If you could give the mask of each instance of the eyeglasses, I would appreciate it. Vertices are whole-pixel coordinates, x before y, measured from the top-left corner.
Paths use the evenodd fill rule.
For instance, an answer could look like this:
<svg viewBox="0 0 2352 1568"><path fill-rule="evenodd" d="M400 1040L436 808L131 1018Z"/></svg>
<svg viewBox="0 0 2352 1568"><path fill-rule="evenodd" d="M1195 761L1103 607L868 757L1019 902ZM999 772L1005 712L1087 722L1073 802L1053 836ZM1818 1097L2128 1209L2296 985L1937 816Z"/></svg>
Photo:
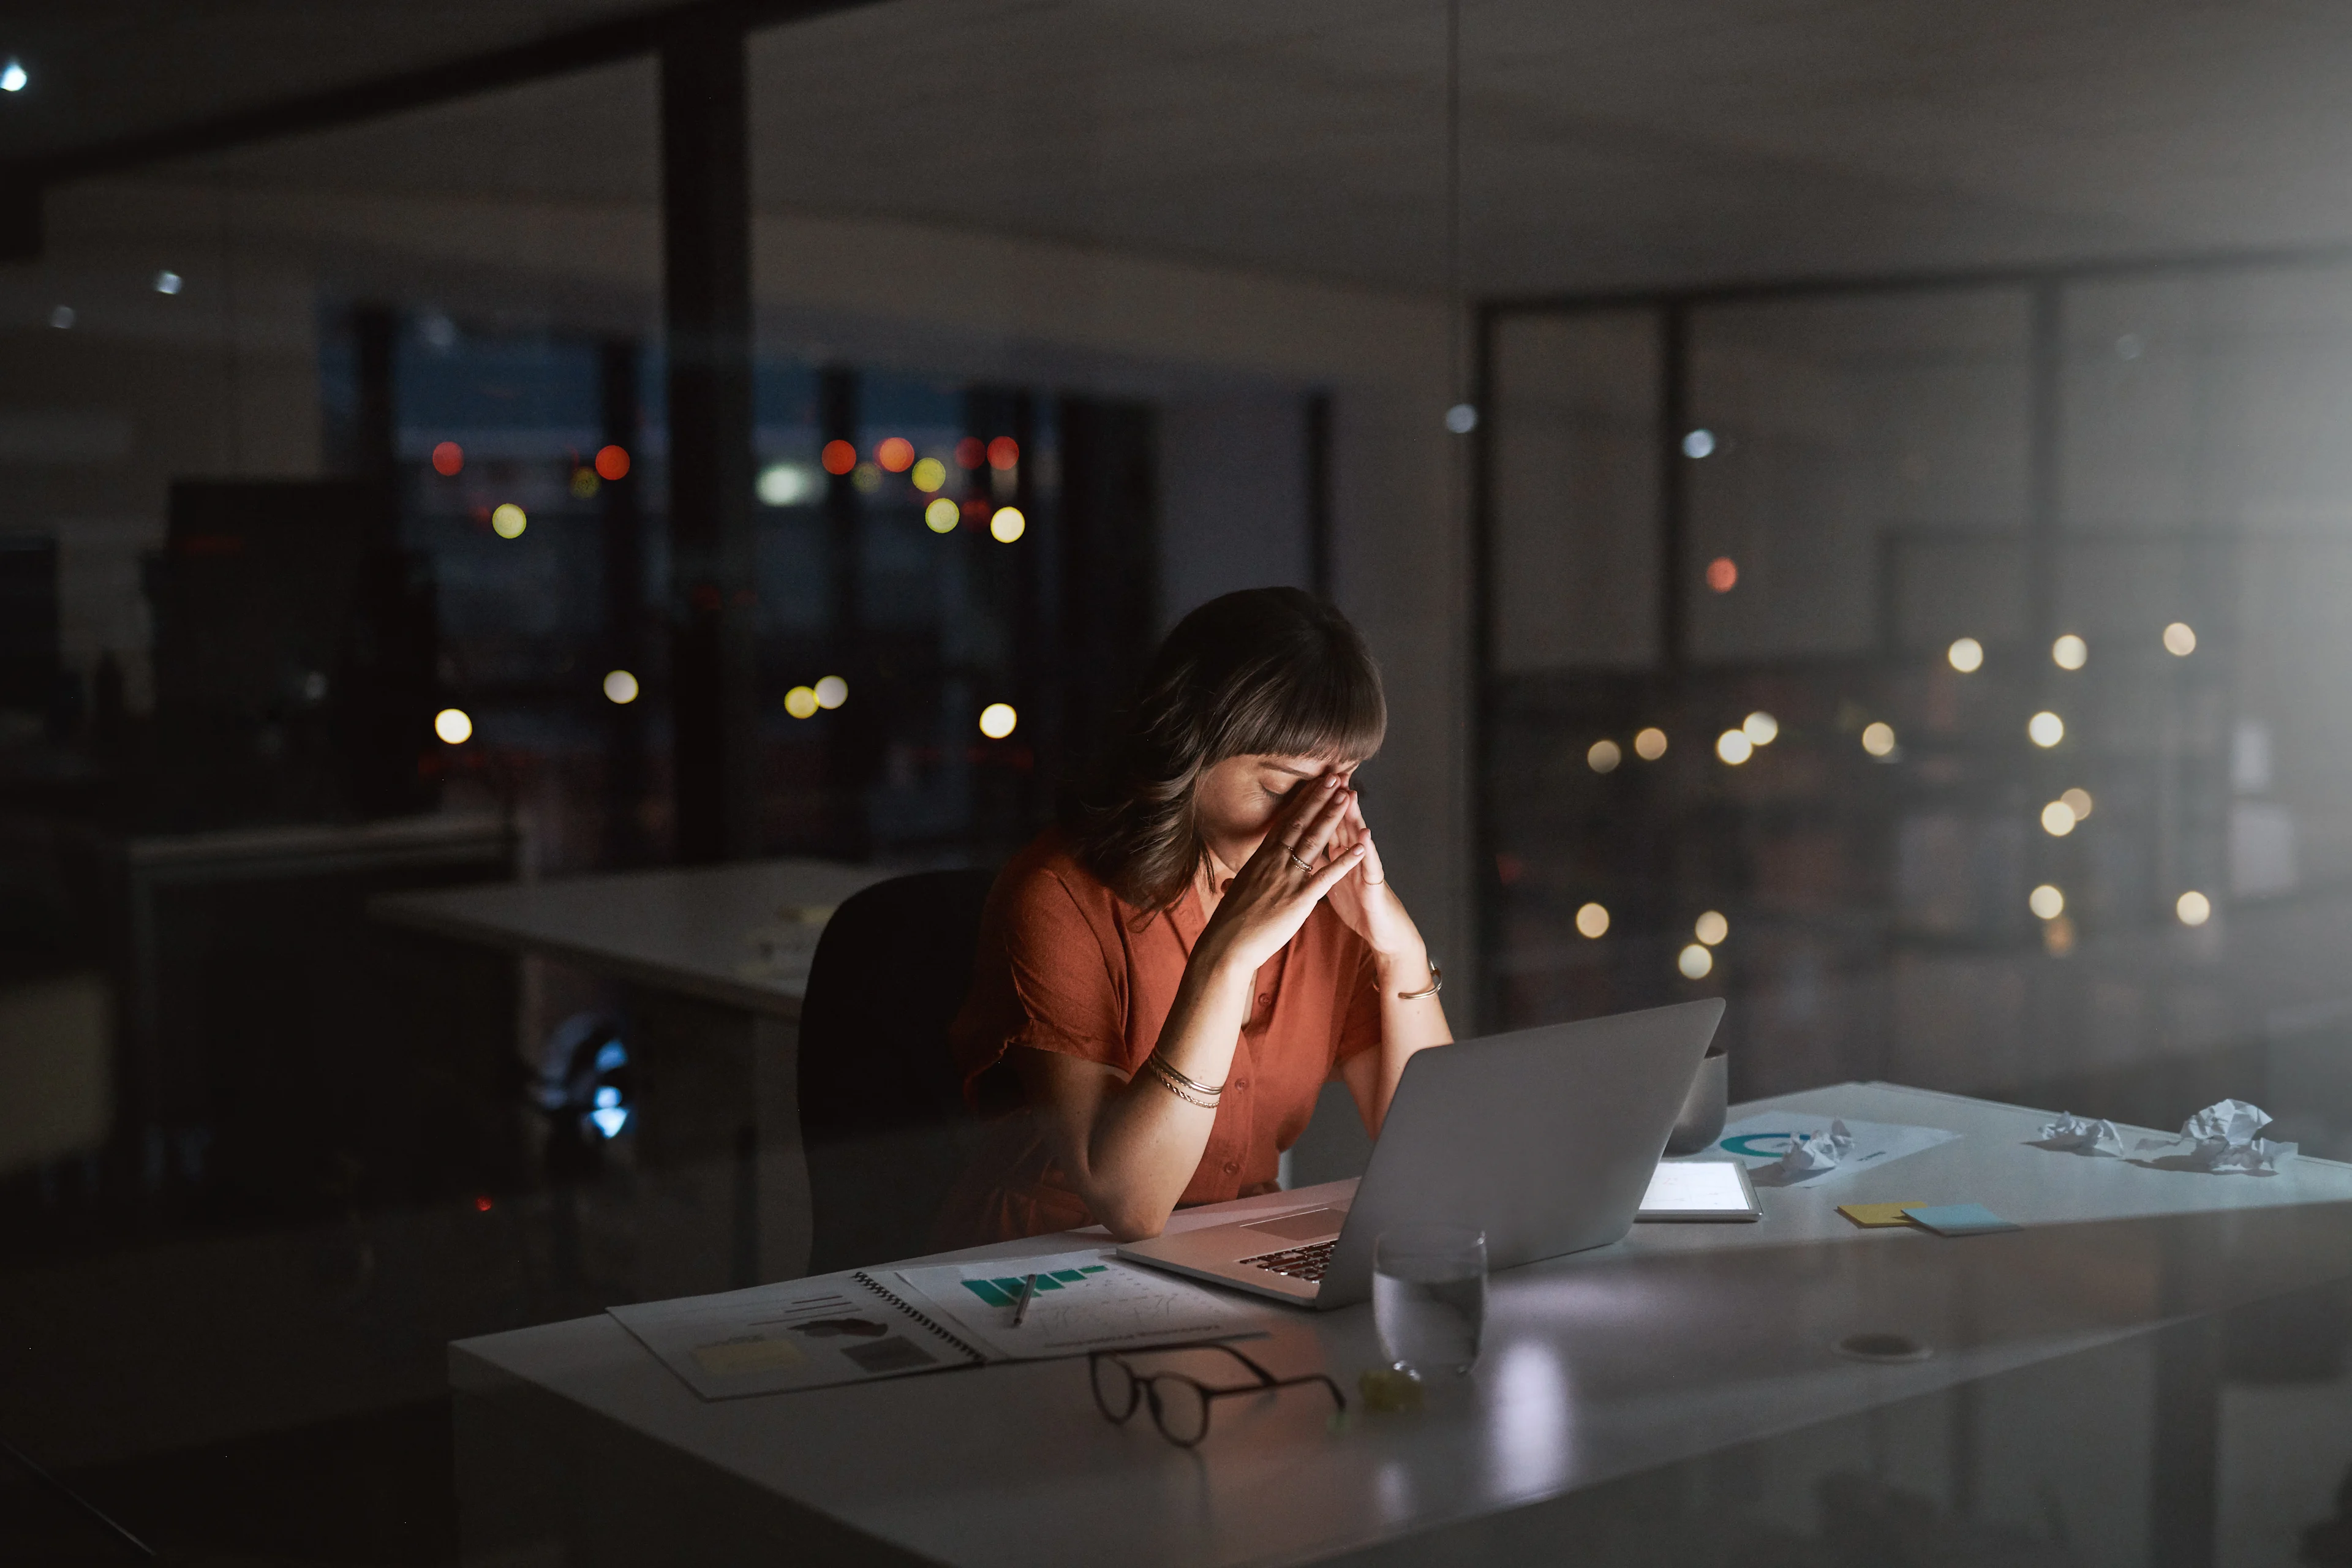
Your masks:
<svg viewBox="0 0 2352 1568"><path fill-rule="evenodd" d="M1168 1441L1190 1448L1205 1436L1213 1401L1225 1396L1260 1394L1308 1384L1321 1384L1330 1394L1338 1410L1344 1413L1347 1403L1337 1383L1323 1373L1280 1379L1231 1345L1221 1342L1198 1342L1131 1352L1096 1351L1089 1353L1090 1377L1097 1404L1108 1420L1122 1424L1131 1418L1139 1405L1148 1402L1157 1428ZM1139 1374L1126 1363L1125 1356L1195 1350L1219 1351L1233 1357L1255 1375L1255 1383L1213 1388L1189 1375L1175 1371Z"/></svg>

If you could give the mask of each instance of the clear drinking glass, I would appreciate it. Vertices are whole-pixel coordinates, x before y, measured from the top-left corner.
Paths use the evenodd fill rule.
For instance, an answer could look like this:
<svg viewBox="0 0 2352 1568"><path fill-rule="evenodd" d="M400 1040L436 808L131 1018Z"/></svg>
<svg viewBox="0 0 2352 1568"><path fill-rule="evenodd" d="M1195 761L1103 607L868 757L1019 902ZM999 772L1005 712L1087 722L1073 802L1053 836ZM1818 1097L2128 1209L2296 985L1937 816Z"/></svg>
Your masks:
<svg viewBox="0 0 2352 1568"><path fill-rule="evenodd" d="M1465 1374L1476 1363L1484 1321L1486 1289L1486 1256L1484 1232L1468 1226L1429 1224L1383 1232L1376 1241L1373 1280L1375 1318L1381 1342L1394 1368L1420 1376L1441 1371Z"/></svg>

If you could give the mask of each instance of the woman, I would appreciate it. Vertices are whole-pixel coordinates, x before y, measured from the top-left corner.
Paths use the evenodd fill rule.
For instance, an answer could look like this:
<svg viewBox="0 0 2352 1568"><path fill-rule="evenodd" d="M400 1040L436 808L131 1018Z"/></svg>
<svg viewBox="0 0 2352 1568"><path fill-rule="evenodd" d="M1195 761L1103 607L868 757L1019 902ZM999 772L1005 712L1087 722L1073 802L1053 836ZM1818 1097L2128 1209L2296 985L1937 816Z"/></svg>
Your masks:
<svg viewBox="0 0 2352 1568"><path fill-rule="evenodd" d="M1187 615L1157 652L1090 796L1008 864L990 896L971 991L950 1037L971 1104L998 1120L942 1216L942 1240L959 1246L1100 1223L1121 1240L1158 1235L1173 1208L1274 1190L1278 1154L1303 1132L1324 1081L1344 1080L1374 1137L1410 1055L1452 1038L1438 998L1440 976L1387 876L1351 782L1355 767L1379 749L1386 721L1379 675L1357 631L1335 610L1297 589L1266 588L1227 595Z"/></svg>

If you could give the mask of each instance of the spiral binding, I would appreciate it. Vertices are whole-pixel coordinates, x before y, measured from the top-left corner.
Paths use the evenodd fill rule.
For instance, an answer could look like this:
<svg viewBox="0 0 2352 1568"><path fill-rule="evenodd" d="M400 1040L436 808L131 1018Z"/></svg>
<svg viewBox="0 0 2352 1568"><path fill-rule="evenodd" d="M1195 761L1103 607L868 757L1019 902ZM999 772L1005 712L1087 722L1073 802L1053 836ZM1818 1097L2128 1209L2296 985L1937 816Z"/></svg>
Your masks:
<svg viewBox="0 0 2352 1568"><path fill-rule="evenodd" d="M862 1269L853 1270L851 1277L883 1299L886 1302L965 1354L976 1364L988 1364L989 1357L960 1337L943 1327L932 1318L912 1305Z"/></svg>

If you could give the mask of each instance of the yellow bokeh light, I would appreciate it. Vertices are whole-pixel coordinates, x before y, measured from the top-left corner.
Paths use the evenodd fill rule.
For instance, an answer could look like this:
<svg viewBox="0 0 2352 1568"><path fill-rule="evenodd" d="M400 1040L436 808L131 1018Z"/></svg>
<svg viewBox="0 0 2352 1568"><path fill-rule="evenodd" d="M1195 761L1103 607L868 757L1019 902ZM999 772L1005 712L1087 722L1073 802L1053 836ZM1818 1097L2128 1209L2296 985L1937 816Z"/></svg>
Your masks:
<svg viewBox="0 0 2352 1568"><path fill-rule="evenodd" d="M1017 508L1008 506L998 509L991 517L990 531L992 537L1001 542L1010 543L1019 540L1025 531L1025 517Z"/></svg>
<svg viewBox="0 0 2352 1568"><path fill-rule="evenodd" d="M1727 730L1719 735L1716 746L1717 754L1726 763L1736 766L1742 764L1752 757L1755 748L1754 744L1742 730Z"/></svg>
<svg viewBox="0 0 2352 1568"><path fill-rule="evenodd" d="M2028 902L2032 912L2041 919L2046 921L2056 919L2064 912L2065 901L2062 889L2051 884L2042 884L2034 888L2029 896Z"/></svg>
<svg viewBox="0 0 2352 1568"><path fill-rule="evenodd" d="M2180 894L2176 901L2176 914L2181 923L2193 928L2201 926L2209 921L2213 910L2210 899L2200 891L2189 890Z"/></svg>
<svg viewBox="0 0 2352 1568"><path fill-rule="evenodd" d="M2063 958L2071 954L2076 944L2076 931L2070 917L2062 914L2046 921L2042 928L2045 951L2051 956Z"/></svg>
<svg viewBox="0 0 2352 1568"><path fill-rule="evenodd" d="M501 504L493 510L490 520L492 529L499 537L510 540L520 537L525 531L528 520L524 510L517 504L509 502Z"/></svg>
<svg viewBox="0 0 2352 1568"><path fill-rule="evenodd" d="M837 676L826 676L816 681L813 689L815 700L820 707L826 710L839 709L845 701L848 689L845 679Z"/></svg>
<svg viewBox="0 0 2352 1568"><path fill-rule="evenodd" d="M1596 939L1605 934L1610 926L1611 917L1606 908L1598 902L1586 902L1577 910L1574 918L1577 930L1587 939Z"/></svg>
<svg viewBox="0 0 2352 1568"><path fill-rule="evenodd" d="M614 669L606 673L602 684L603 692L608 700L619 705L625 705L634 701L640 694L640 683L633 672L624 669Z"/></svg>
<svg viewBox="0 0 2352 1568"><path fill-rule="evenodd" d="M473 732L473 722L463 710L449 708L441 710L435 716L434 726L437 737L449 745L461 744L469 739Z"/></svg>
<svg viewBox="0 0 2352 1568"><path fill-rule="evenodd" d="M1663 730L1654 727L1645 727L1634 736L1633 748L1637 756L1645 761L1656 761L1664 755L1668 748L1668 738Z"/></svg>
<svg viewBox="0 0 2352 1568"><path fill-rule="evenodd" d="M1742 731L1754 746L1769 745L1777 738L1780 728L1776 718L1769 712L1759 710L1748 714L1741 725Z"/></svg>
<svg viewBox="0 0 2352 1568"><path fill-rule="evenodd" d="M2184 622L2175 622L2167 626L2162 636L2163 645L2167 650L2177 657L2187 657L2194 652L2198 645L2197 636L2193 629Z"/></svg>
<svg viewBox="0 0 2352 1568"><path fill-rule="evenodd" d="M1859 740L1865 752L1873 757L1885 758L1893 753L1896 745L1896 738L1893 727L1883 721L1874 721L1864 728Z"/></svg>
<svg viewBox="0 0 2352 1568"><path fill-rule="evenodd" d="M940 497L931 500L924 510L923 516L927 527L936 533L943 534L954 531L958 524L961 513L958 504L949 498Z"/></svg>
<svg viewBox="0 0 2352 1568"><path fill-rule="evenodd" d="M1677 959L1677 967L1682 974L1688 979L1696 980L1706 977L1713 969L1714 960L1710 948L1694 942L1681 950Z"/></svg>
<svg viewBox="0 0 2352 1568"><path fill-rule="evenodd" d="M784 697L783 705L788 714L796 719L804 720L813 716L819 710L820 703L816 693L813 688L800 684L791 689Z"/></svg>
<svg viewBox="0 0 2352 1568"><path fill-rule="evenodd" d="M570 492L575 500L591 500L598 491L601 482L593 468L583 467L574 470L570 480Z"/></svg>
<svg viewBox="0 0 2352 1568"><path fill-rule="evenodd" d="M983 735L991 739L1001 740L1013 732L1018 721L1016 710L1009 704L999 702L987 705L979 715L978 726Z"/></svg>
<svg viewBox="0 0 2352 1568"><path fill-rule="evenodd" d="M2064 837L2071 833L2076 825L2076 815L2065 802L2061 800L2049 802L2041 811L2040 823L2044 831L2053 837Z"/></svg>
<svg viewBox="0 0 2352 1568"><path fill-rule="evenodd" d="M2087 661L2087 644L2082 637L2071 633L2060 636L2053 644L2052 658L2054 664L2064 670L2079 670Z"/></svg>
<svg viewBox="0 0 2352 1568"><path fill-rule="evenodd" d="M2036 713L2030 719L2027 727L2028 736L2036 746L2046 749L2056 746L2063 740L2065 732L2064 721L2053 712L2044 710Z"/></svg>
<svg viewBox="0 0 2352 1568"><path fill-rule="evenodd" d="M1604 774L1612 771L1621 764L1622 758L1622 748L1612 740L1603 738L1592 743L1587 753L1587 763L1591 771Z"/></svg>
<svg viewBox="0 0 2352 1568"><path fill-rule="evenodd" d="M1699 942L1708 947L1718 945L1727 938L1728 929L1727 919L1721 912L1710 910L1702 913L1696 921L1694 933Z"/></svg>
<svg viewBox="0 0 2352 1568"><path fill-rule="evenodd" d="M2070 808L2078 822L2086 819L2093 814L2094 799L2089 791L2074 786L2063 792L2059 799Z"/></svg>
<svg viewBox="0 0 2352 1568"><path fill-rule="evenodd" d="M938 492L946 482L947 471L944 463L934 458L924 458L915 462L910 471L910 479L916 489L927 493Z"/></svg>
<svg viewBox="0 0 2352 1568"><path fill-rule="evenodd" d="M1979 640L1970 637L1962 637L1950 644L1947 652L1948 661L1952 668L1961 673L1973 673L1982 666L1984 656L1983 647Z"/></svg>
<svg viewBox="0 0 2352 1568"><path fill-rule="evenodd" d="M870 462L856 464L851 473L851 483L859 493L871 494L879 489L883 479L882 470L877 464Z"/></svg>

